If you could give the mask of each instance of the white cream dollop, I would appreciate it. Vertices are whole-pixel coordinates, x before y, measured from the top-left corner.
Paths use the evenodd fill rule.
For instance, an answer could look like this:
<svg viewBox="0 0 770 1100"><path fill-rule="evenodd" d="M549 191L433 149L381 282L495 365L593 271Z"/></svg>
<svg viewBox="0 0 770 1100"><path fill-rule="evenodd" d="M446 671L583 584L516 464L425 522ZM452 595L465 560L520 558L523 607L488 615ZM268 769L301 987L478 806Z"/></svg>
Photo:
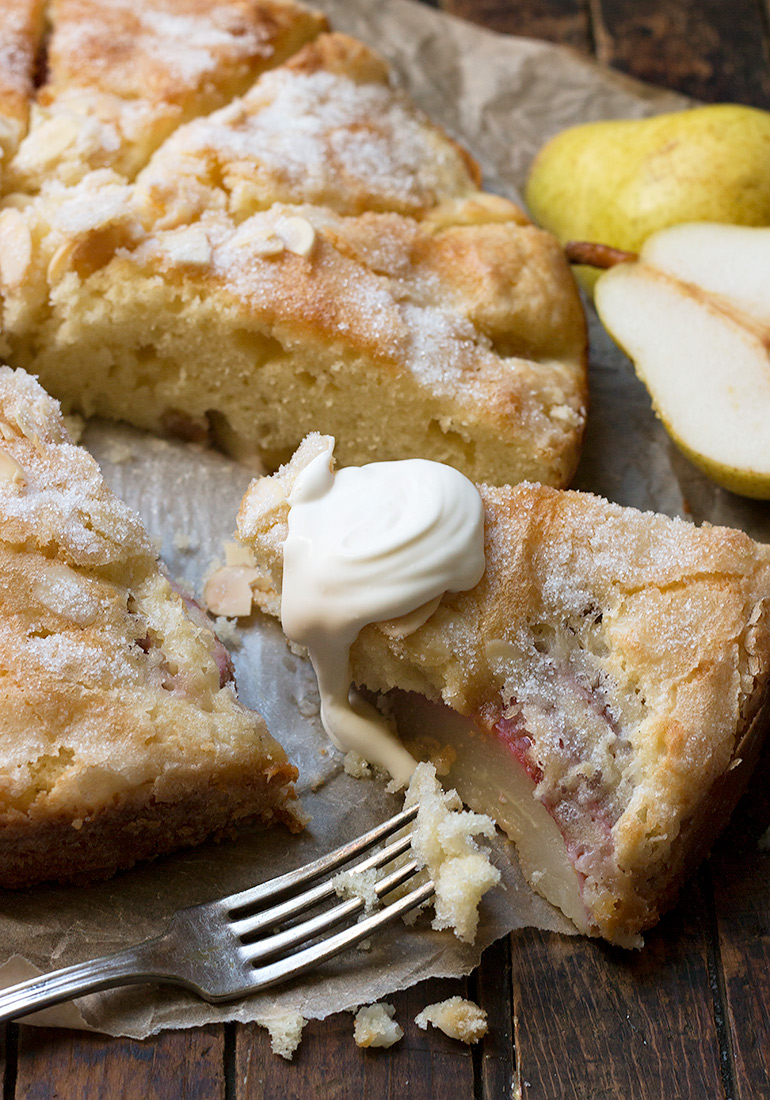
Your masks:
<svg viewBox="0 0 770 1100"><path fill-rule="evenodd" d="M410 615L408 629L415 629L431 615L443 593L464 591L477 585L485 570L483 501L473 483L452 467L421 459L374 463L333 472L331 445L299 474L289 497L290 510L284 552L281 617L286 636L307 648L318 678L323 726L335 745L345 752L353 750L372 763L386 768L398 782L407 782L416 764L374 708L351 691L350 647L364 625Z"/></svg>

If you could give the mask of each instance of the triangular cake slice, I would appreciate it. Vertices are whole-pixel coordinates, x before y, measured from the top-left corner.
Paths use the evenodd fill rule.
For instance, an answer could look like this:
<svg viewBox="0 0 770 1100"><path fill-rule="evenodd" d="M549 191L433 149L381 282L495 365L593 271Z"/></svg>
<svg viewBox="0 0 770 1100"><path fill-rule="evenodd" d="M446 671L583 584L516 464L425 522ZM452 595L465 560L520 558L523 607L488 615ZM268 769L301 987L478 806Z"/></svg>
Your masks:
<svg viewBox="0 0 770 1100"><path fill-rule="evenodd" d="M434 756L470 807L493 816L517 843L523 868L533 886L567 913L582 931L628 946L671 904L684 877L704 855L733 808L755 761L767 715L770 662L770 549L731 529L706 527L617 506L590 495L525 484L514 487L479 487L485 511L486 571L479 585L467 592L446 595L423 625L387 622L363 627L351 650L352 680L378 693L401 689L430 701L406 706L414 753ZM305 441L291 463L274 476L253 481L240 509L239 530L264 577L253 596L267 611L279 616L289 494L299 474L329 443L316 436Z"/></svg>
<svg viewBox="0 0 770 1100"><path fill-rule="evenodd" d="M53 180L70 185L92 170L109 167L131 179L172 130L195 116L213 111L247 89L260 72L286 59L327 25L323 15L286 0L51 0L49 14L52 27L41 84L32 104L29 134L22 143L12 168L10 184L15 190L34 193Z"/></svg>
<svg viewBox="0 0 770 1100"><path fill-rule="evenodd" d="M129 420L142 428L213 438L234 452L256 452L270 469L287 460L306 433L317 428L335 435L342 464L419 455L454 464L475 479L501 483L526 477L560 485L569 480L577 462L586 409L585 322L571 273L555 239L531 225L513 202L480 192L474 164L394 86L384 62L368 48L344 35L321 35L284 66L265 74L242 99L178 130L131 186L105 168L70 187L51 185L22 208L0 211L0 287L8 358L33 373L70 409Z"/></svg>
<svg viewBox="0 0 770 1100"><path fill-rule="evenodd" d="M0 607L0 887L19 887L45 880L80 882L107 876L140 860L196 843L245 822L282 820L297 827L291 806L294 769L260 717L237 702L228 656L199 613L191 613L162 572L139 518L109 492L92 457L69 441L57 404L27 374L0 367L0 563L3 580Z"/></svg>

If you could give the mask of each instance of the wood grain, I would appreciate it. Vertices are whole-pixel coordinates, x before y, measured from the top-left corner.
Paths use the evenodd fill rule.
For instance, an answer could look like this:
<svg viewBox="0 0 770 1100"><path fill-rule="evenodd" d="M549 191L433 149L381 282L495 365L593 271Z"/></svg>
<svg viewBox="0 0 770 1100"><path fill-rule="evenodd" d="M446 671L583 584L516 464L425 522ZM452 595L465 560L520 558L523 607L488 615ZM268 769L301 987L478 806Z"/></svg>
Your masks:
<svg viewBox="0 0 770 1100"><path fill-rule="evenodd" d="M15 1100L90 1100L96 1098L123 1100L146 1100L157 1097L166 1100L225 1100L224 1053L224 1027L219 1025L184 1031L170 1031L141 1042L85 1033L27 1026L20 1027Z"/></svg>
<svg viewBox="0 0 770 1100"><path fill-rule="evenodd" d="M488 1014L488 1033L474 1051L475 1080L484 1100L496 1100L513 1096L516 1077L513 1026L510 941L508 937L494 944L484 953L479 967L469 980L469 994Z"/></svg>
<svg viewBox="0 0 770 1100"><path fill-rule="evenodd" d="M676 911L648 936L644 951L624 951L576 937L562 937L529 929L512 936L512 964L517 1066L524 1100L717 1100L723 1095L719 1048L708 966L708 923L703 916L708 903L701 882L694 883Z"/></svg>
<svg viewBox="0 0 770 1100"><path fill-rule="evenodd" d="M770 1096L770 851L759 846L759 839L770 825L770 796L766 779L770 762L770 752L767 747L750 790L727 832L718 845L710 862L714 898L716 931L718 935L715 971L725 999L727 1038L732 1066L726 1066L728 1083L732 1084L729 1075L734 1074L735 1096L730 1100L764 1100Z"/></svg>
<svg viewBox="0 0 770 1100"><path fill-rule="evenodd" d="M599 60L635 77L665 86L707 101L735 101L766 107L770 106L770 71L766 17L760 0L667 0L590 0L594 39Z"/></svg>
<svg viewBox="0 0 770 1100"><path fill-rule="evenodd" d="M543 39L571 47L586 55L592 52L590 20L587 0L480 0L440 0L440 7L446 12L464 18L500 32Z"/></svg>
<svg viewBox="0 0 770 1100"><path fill-rule="evenodd" d="M386 998L396 1009L396 1019L405 1031L404 1037L391 1049L358 1049L353 1040L353 1014L339 1013L323 1021L310 1021L305 1028L301 1045L290 1064L271 1053L268 1033L255 1025L238 1025L236 1033L235 1100L259 1100L270 1097L292 1100L305 1100L319 1096L327 1100L468 1100L473 1094L473 1059L469 1048L433 1029L425 1033L414 1024L414 1017L428 1004L456 994L465 995L465 983L455 979L432 979Z"/></svg>

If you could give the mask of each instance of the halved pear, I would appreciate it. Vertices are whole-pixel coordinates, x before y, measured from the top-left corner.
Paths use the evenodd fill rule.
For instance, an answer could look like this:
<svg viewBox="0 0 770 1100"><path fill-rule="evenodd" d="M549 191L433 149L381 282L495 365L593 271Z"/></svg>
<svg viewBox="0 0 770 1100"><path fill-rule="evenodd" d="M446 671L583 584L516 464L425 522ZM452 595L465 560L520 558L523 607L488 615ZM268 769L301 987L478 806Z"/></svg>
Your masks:
<svg viewBox="0 0 770 1100"><path fill-rule="evenodd" d="M713 223L694 223L669 228L649 237L642 248L638 261L622 263L603 273L596 284L595 299L598 314L612 337L630 357L650 393L656 411L673 440L687 456L718 484L745 496L770 499L770 228L739 227Z"/></svg>

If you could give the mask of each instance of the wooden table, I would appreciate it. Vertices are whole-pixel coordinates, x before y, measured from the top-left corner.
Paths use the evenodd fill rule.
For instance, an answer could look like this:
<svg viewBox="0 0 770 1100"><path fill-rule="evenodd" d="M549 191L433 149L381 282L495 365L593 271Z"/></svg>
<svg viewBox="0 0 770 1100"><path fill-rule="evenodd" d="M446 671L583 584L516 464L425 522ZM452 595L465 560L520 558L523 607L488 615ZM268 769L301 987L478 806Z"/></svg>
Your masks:
<svg viewBox="0 0 770 1100"><path fill-rule="evenodd" d="M626 953L583 940L527 930L488 949L478 971L466 981L434 980L392 997L407 1034L392 1051L361 1051L353 1045L350 1015L309 1024L293 1064L271 1055L266 1034L256 1027L235 1024L164 1034L142 1043L10 1024L1 1049L4 1100L84 1100L95 1098L186 1100L307 1099L498 1100L519 1097L535 1100L751 1100L770 1097L770 856L760 851L756 839L770 823L770 799L766 791L767 754L753 786L706 867L686 890L677 909L650 935L644 952ZM558 41L625 72L710 101L732 100L770 109L769 0L436 0L433 5L496 30ZM488 1010L491 1028L486 1039L472 1049L414 1026L413 1017L427 1002L466 992Z"/></svg>

